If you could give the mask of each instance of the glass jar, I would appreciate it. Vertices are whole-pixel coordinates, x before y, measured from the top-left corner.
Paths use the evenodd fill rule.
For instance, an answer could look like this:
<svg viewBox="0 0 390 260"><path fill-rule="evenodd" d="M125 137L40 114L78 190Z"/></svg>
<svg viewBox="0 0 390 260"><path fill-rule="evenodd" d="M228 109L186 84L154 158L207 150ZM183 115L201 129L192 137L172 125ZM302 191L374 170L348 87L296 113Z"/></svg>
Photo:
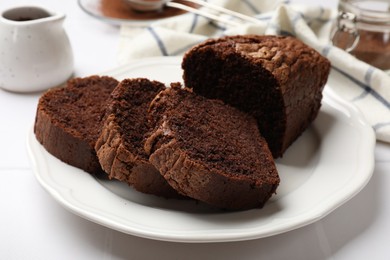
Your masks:
<svg viewBox="0 0 390 260"><path fill-rule="evenodd" d="M339 13L335 28L331 37L334 45L343 49L355 56L357 58L378 68L385 70L390 70L390 0L340 0L338 8Z"/></svg>

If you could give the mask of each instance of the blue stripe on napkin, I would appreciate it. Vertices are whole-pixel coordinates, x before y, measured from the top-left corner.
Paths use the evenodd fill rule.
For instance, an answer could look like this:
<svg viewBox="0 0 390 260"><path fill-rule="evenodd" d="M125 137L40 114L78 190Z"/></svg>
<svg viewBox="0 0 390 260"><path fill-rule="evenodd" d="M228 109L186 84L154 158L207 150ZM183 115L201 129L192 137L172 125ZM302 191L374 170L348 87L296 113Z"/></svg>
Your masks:
<svg viewBox="0 0 390 260"><path fill-rule="evenodd" d="M147 26L147 29L156 41L157 44L160 50L162 55L164 56L168 56L168 53L166 47L161 39L153 28L149 26L148 28Z"/></svg>
<svg viewBox="0 0 390 260"><path fill-rule="evenodd" d="M369 85L364 83L363 83L351 75L340 69L333 66L332 67L333 69L338 72L342 75L348 79L356 85L363 89L365 95L371 95L384 106L388 109L390 109L390 102L388 101L375 90ZM369 69L366 73L366 74L369 73L370 70ZM374 70L371 71L371 72L372 73Z"/></svg>

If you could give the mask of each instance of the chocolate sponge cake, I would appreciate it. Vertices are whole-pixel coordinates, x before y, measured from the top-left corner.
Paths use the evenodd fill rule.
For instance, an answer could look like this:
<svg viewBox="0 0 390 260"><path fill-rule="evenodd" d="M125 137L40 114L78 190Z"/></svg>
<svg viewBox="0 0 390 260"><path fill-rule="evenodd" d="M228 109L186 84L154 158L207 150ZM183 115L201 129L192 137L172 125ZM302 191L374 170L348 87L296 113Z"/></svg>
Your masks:
<svg viewBox="0 0 390 260"><path fill-rule="evenodd" d="M94 149L95 143L100 133L101 124L101 120L104 114L106 106L106 102L112 91L118 83L118 81L110 77L89 76L91 77L73 79L68 82L66 87L51 89L44 93L39 100L36 115L34 130L37 139L45 148L49 152L64 162L73 166L80 168L89 173L99 175L104 174L101 168Z"/></svg>
<svg viewBox="0 0 390 260"><path fill-rule="evenodd" d="M144 145L145 137L152 128L145 117L150 103L156 95L159 92L166 87L163 83L142 78L135 79L126 79L120 82L111 95L105 116L104 123L101 134L97 140L95 148L102 167L110 177L127 183L132 186L137 190L145 193L167 197L180 197L178 193L171 187L168 184L153 165L149 163L149 157L144 150Z"/></svg>
<svg viewBox="0 0 390 260"><path fill-rule="evenodd" d="M260 135L254 118L218 100L211 100L195 94L175 84L159 93L152 102L149 109L149 119L156 127L145 143L145 149L150 155L149 160L160 172L172 187L182 194L219 208L234 210L238 210L262 207L275 191L279 183L279 179L272 155L265 141Z"/></svg>
<svg viewBox="0 0 390 260"><path fill-rule="evenodd" d="M182 64L184 72L183 78L186 86L192 88L194 92L212 99L220 99L227 103L240 109L256 118L261 133L266 139L274 157L280 157L289 146L310 124L316 117L321 105L322 91L327 80L330 68L330 62L313 49L293 37L244 35L246 36L230 36L208 40L192 48L185 54Z"/></svg>

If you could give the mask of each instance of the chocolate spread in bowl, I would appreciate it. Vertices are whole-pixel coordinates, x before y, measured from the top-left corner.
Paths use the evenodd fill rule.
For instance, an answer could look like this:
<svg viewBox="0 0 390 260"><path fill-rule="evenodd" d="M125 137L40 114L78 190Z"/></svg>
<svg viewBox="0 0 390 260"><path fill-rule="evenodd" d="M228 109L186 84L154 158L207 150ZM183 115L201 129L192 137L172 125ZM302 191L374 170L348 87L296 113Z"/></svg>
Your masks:
<svg viewBox="0 0 390 260"><path fill-rule="evenodd" d="M123 0L101 0L101 6L100 4L101 11L104 15L108 17L120 19L135 20L151 20L171 17L179 15L186 13L186 11L174 8L168 7L164 7L162 10L153 12L141 12L132 10L128 4ZM191 7L197 8L198 6L192 3L188 3L184 1L176 1L176 2L185 4Z"/></svg>
<svg viewBox="0 0 390 260"><path fill-rule="evenodd" d="M389 0L340 0L338 8L340 12L337 18L336 29L332 37L332 41L334 45L345 50L357 58L367 63L380 69L386 70L390 70L390 17Z"/></svg>
<svg viewBox="0 0 390 260"><path fill-rule="evenodd" d="M351 53L351 54L355 56L359 59L378 68L385 70L390 69L390 45L389 32L386 36L383 32L361 31L360 34L360 43L356 47Z"/></svg>

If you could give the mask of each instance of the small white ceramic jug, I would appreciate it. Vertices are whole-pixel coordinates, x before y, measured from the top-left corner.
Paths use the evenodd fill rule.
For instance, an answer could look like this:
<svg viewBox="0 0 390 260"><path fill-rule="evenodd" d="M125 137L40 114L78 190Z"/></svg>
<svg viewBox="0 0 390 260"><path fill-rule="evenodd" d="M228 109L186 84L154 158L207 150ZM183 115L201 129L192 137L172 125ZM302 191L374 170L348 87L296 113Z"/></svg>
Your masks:
<svg viewBox="0 0 390 260"><path fill-rule="evenodd" d="M15 92L32 92L39 91L58 86L67 81L71 76L73 72L73 55L71 46L67 35L62 25L65 18L65 14L55 14L41 7L35 6L24 6L9 9L1 12L0 21L0 88Z"/></svg>

